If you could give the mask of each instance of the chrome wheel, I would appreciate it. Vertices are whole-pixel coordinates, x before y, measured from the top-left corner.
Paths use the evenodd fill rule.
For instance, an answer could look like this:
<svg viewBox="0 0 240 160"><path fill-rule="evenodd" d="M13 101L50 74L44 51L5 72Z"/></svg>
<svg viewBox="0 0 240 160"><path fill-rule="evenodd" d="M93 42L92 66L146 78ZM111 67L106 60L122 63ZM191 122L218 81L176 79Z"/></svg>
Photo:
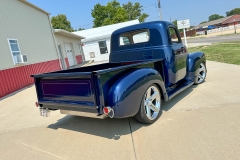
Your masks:
<svg viewBox="0 0 240 160"><path fill-rule="evenodd" d="M160 94L158 88L154 86L150 86L146 92L144 98L144 103L145 113L147 117L149 120L153 120L157 118L161 108L160 109L161 103L161 99Z"/></svg>
<svg viewBox="0 0 240 160"><path fill-rule="evenodd" d="M197 79L198 77L197 81L197 85L198 84L202 83L205 79L206 77L206 68L203 62L202 64L201 62L198 75Z"/></svg>

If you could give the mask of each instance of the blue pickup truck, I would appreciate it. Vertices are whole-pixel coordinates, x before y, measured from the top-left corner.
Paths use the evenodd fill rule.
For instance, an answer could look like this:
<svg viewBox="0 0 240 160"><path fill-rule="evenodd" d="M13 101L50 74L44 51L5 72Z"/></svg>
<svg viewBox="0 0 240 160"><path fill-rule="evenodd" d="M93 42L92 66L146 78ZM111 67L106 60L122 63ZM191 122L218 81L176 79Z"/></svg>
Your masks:
<svg viewBox="0 0 240 160"><path fill-rule="evenodd" d="M207 73L206 64L206 58L203 52L188 53L187 49L183 43L176 27L172 23L163 21L157 21L138 24L119 29L113 32L111 36L111 50L109 58L109 63L54 72L34 75L36 89L38 100L36 104L40 109L41 115L47 116L49 111L59 110L63 114L97 118L104 118L108 117L115 118L119 118L134 117L138 122L150 124L155 122L161 114L162 105L162 101L168 101L182 91L194 84L199 84L204 82Z"/></svg>

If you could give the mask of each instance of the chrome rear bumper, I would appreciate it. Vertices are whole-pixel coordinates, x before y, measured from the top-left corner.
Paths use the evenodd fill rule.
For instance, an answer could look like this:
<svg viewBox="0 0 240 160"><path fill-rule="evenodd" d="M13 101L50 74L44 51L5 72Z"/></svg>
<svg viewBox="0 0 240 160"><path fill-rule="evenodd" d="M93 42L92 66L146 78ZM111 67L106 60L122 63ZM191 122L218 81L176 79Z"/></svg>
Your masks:
<svg viewBox="0 0 240 160"><path fill-rule="evenodd" d="M96 113L83 112L77 111L64 110L60 110L60 113L63 114L74 115L75 116L88 117L92 118L103 119L107 117L109 116L106 114L100 115L96 115Z"/></svg>

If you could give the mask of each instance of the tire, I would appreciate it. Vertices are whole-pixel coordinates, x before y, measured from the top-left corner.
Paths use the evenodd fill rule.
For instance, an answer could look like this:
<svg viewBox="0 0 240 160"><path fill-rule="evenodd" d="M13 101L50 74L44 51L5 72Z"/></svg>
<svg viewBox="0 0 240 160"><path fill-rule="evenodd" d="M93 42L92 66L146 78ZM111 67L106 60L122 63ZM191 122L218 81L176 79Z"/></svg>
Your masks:
<svg viewBox="0 0 240 160"><path fill-rule="evenodd" d="M199 67L198 72L197 82L193 83L196 85L203 83L205 80L207 72L205 64L202 62Z"/></svg>
<svg viewBox="0 0 240 160"><path fill-rule="evenodd" d="M135 119L139 122L147 124L151 124L155 122L160 116L162 112L161 109L161 93L157 86L153 84L152 85L148 87L148 88L145 92L142 99L138 113L134 116L134 120ZM155 95L154 97L152 96Z"/></svg>

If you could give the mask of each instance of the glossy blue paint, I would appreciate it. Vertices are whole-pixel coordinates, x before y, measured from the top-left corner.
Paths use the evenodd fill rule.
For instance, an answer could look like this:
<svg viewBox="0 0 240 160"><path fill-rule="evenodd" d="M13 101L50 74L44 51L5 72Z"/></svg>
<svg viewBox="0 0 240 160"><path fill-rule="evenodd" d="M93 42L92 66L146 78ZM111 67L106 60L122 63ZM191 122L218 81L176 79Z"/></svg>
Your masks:
<svg viewBox="0 0 240 160"><path fill-rule="evenodd" d="M148 22L126 27L118 30L114 31L111 37L111 41L116 43L111 43L111 53L109 59L110 62L114 62L131 61L140 60L144 61L152 59L164 59L164 68L166 79L167 87L174 84L181 80L185 77L187 73L186 69L187 53L186 47L182 44L182 40L179 36L179 43L172 43L170 35L169 28L173 28L177 30L176 26L169 22L161 21L157 21L155 22ZM130 33L137 30L142 30L144 29L148 29L150 34L149 37L149 41L147 42L129 45L123 45L125 46L120 45L120 35L124 33Z"/></svg>
<svg viewBox="0 0 240 160"><path fill-rule="evenodd" d="M93 73L98 77L98 78L97 82L99 87L98 86L99 92L98 96L100 102L99 107L101 108L100 111L101 113L104 106L109 106L108 101L108 94L110 90L114 83L119 80L119 78L124 76L128 74L134 70L136 70L144 68L154 68L154 65L158 63L158 62L162 60L152 60L150 61L141 62L130 64L123 64L123 66L121 66L109 69L104 70L100 70Z"/></svg>
<svg viewBox="0 0 240 160"><path fill-rule="evenodd" d="M157 84L161 89L164 96L166 92L162 78L158 71L154 69L150 68L143 68L141 69L137 69L130 72L118 78L118 79L112 86L108 94L107 102L108 106L112 107L114 109L115 113L115 118L120 118L129 117L134 115L138 112L143 96L143 95L147 89L151 84Z"/></svg>
<svg viewBox="0 0 240 160"><path fill-rule="evenodd" d="M198 70L199 67L202 62L206 65L206 57L204 53L202 52L196 52L192 53L189 53L187 59L187 74L185 78L187 80L194 81L192 82L197 82Z"/></svg>
<svg viewBox="0 0 240 160"><path fill-rule="evenodd" d="M188 53L180 38L178 42L172 42L169 29L170 28L177 30L176 26L169 22L160 21L143 23L123 28L115 31L111 37L111 53L109 59L110 63L55 72L38 75L34 75L39 104L49 107L50 105L52 109L66 109L86 112L91 111L100 115L103 114L103 107L108 106L113 107L115 114L115 118L120 118L133 116L138 112L141 102L144 93L151 84L156 84L159 88L165 101L169 100L179 93L193 84L197 80L198 68L203 61L206 65L206 58L203 52ZM142 43L120 46L119 38L121 34L144 29L149 31L149 41ZM59 81L65 83L59 85Z"/></svg>

